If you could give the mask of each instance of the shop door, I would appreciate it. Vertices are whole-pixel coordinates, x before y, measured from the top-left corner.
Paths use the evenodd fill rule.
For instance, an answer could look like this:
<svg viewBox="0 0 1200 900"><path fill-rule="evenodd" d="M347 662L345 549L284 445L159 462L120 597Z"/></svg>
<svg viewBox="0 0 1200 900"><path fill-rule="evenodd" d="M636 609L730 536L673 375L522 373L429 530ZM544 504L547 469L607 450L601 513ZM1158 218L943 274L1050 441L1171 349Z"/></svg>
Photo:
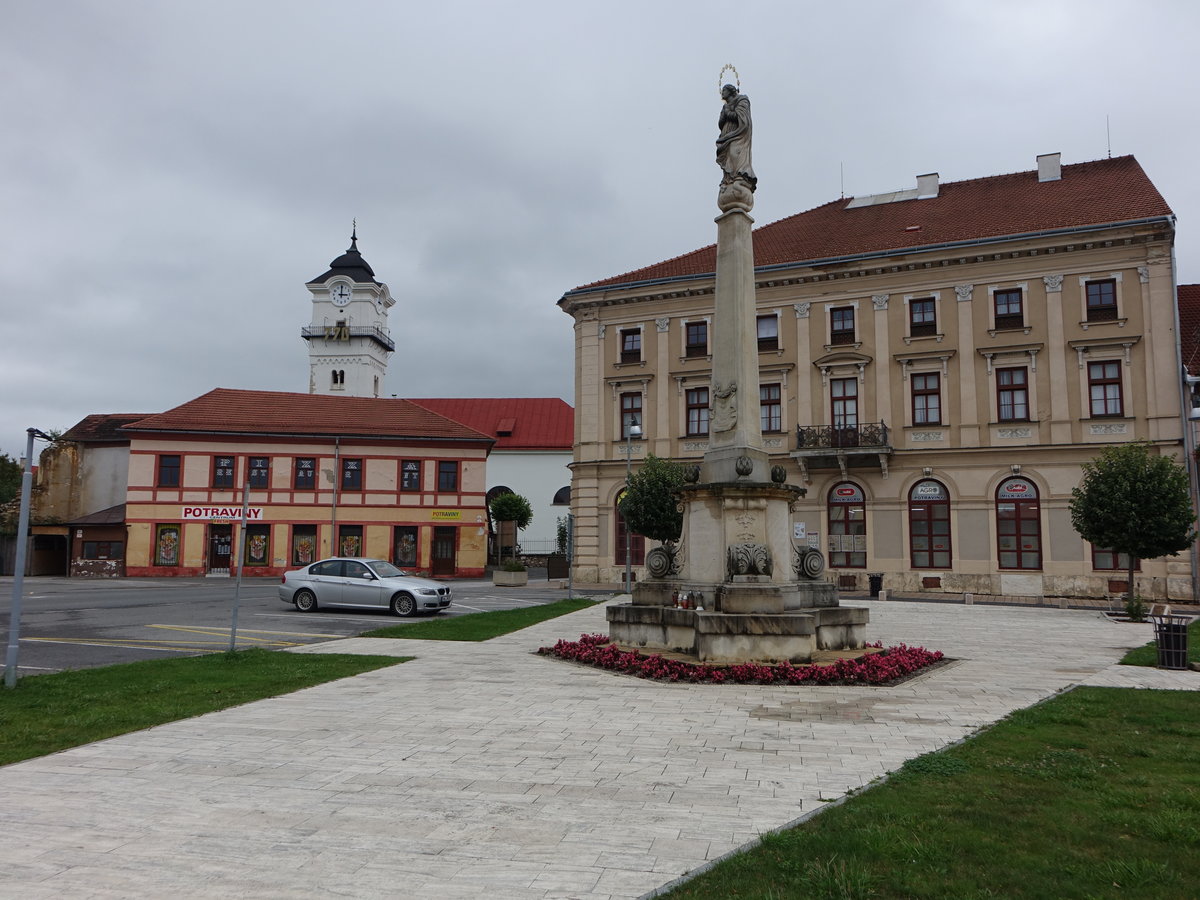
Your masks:
<svg viewBox="0 0 1200 900"><path fill-rule="evenodd" d="M434 576L451 576L455 574L456 568L456 545L457 531L456 527L436 526L434 530L431 563L431 571Z"/></svg>
<svg viewBox="0 0 1200 900"><path fill-rule="evenodd" d="M232 540L232 525L209 525L208 574L215 575L230 575L230 567Z"/></svg>

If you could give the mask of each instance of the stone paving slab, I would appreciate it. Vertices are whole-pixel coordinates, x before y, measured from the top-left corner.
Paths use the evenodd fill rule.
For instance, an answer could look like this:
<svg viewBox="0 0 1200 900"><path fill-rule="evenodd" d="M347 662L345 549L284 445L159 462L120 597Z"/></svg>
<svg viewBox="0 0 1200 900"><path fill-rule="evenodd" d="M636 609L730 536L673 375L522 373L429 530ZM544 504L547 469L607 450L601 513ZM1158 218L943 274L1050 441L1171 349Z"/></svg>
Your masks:
<svg viewBox="0 0 1200 900"><path fill-rule="evenodd" d="M1113 666L1124 651L1152 639L1151 625L1114 624L1097 613L1050 609L872 602L868 639L938 648L958 661L890 688L659 684L533 656L536 647L606 628L602 605L482 644L358 638L299 648L295 651L417 655L411 663L0 768L0 896L27 898L247 897L587 898L636 898L894 770L909 758L945 746L1016 710L1078 683L1200 690L1200 674Z"/></svg>

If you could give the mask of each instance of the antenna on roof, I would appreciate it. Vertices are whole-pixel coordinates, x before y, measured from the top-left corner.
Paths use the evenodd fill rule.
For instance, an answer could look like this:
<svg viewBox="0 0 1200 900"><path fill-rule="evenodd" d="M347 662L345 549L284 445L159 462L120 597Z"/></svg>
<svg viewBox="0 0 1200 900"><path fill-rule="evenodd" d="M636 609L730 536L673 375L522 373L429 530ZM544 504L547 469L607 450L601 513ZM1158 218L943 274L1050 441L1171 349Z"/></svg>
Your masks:
<svg viewBox="0 0 1200 900"><path fill-rule="evenodd" d="M1110 118L1108 114L1106 114L1106 131L1107 153L1108 158L1112 158L1111 145L1111 141Z"/></svg>
<svg viewBox="0 0 1200 900"><path fill-rule="evenodd" d="M845 198L844 187L844 162L839 162L840 182L840 195L843 200Z"/></svg>

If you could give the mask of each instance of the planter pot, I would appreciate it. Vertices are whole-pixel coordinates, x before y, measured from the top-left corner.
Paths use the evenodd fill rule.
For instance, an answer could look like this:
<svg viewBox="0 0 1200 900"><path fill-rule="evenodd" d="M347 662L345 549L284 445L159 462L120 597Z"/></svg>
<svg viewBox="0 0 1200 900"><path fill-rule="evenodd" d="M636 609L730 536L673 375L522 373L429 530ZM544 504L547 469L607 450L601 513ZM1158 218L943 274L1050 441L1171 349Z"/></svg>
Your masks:
<svg viewBox="0 0 1200 900"><path fill-rule="evenodd" d="M498 570L493 572L493 584L499 586L525 586L528 582L528 575L527 571L513 572Z"/></svg>

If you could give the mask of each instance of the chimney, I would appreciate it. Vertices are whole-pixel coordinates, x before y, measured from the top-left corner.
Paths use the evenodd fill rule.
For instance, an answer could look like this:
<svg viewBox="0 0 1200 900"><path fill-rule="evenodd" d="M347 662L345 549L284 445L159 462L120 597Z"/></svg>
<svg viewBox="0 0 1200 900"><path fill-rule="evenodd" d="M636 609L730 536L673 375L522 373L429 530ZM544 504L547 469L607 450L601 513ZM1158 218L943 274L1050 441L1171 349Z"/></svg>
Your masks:
<svg viewBox="0 0 1200 900"><path fill-rule="evenodd" d="M939 183L939 176L937 172L917 176L917 199L929 199L938 197Z"/></svg>
<svg viewBox="0 0 1200 900"><path fill-rule="evenodd" d="M1036 156L1038 171L1038 178L1039 182L1055 181L1061 180L1061 153L1056 152L1049 154L1044 154Z"/></svg>

